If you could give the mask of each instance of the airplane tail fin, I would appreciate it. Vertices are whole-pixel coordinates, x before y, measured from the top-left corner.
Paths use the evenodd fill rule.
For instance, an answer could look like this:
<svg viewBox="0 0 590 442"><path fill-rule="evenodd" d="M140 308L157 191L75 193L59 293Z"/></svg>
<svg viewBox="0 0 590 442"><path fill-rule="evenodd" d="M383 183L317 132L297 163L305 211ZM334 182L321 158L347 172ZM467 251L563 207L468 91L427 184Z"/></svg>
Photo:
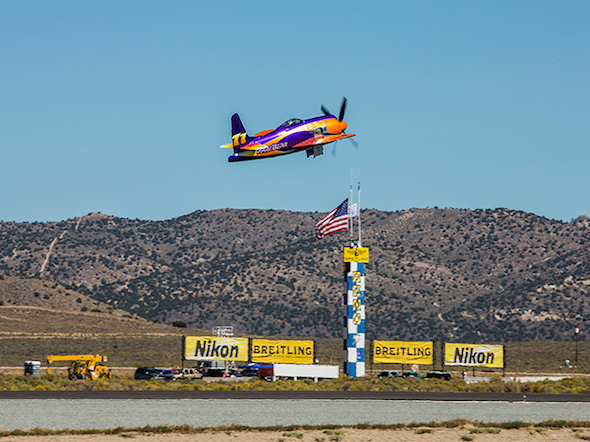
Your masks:
<svg viewBox="0 0 590 442"><path fill-rule="evenodd" d="M234 114L233 114L231 118L232 130L232 137L238 134L242 134L247 132L246 131L242 122L238 114L236 113Z"/></svg>
<svg viewBox="0 0 590 442"><path fill-rule="evenodd" d="M232 141L235 154L240 151L242 146L248 143L253 137L249 137L239 116L236 112L231 118L232 130Z"/></svg>

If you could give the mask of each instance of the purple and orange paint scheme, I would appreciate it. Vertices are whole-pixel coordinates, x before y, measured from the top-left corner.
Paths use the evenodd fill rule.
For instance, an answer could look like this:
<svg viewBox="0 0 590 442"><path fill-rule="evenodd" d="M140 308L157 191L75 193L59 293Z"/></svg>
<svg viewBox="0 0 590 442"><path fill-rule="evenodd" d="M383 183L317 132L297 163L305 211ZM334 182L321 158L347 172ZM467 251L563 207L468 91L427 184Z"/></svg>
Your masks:
<svg viewBox="0 0 590 442"><path fill-rule="evenodd" d="M233 148L234 153L227 159L232 162L259 159L279 156L302 151L306 151L308 157L315 157L323 154L323 145L354 136L356 134L344 134L347 125L343 120L346 104L346 98L344 98L341 106L340 113L338 118L333 115L323 106L321 108L325 116L304 120L296 118L287 121L277 128L259 132L252 137L248 135L238 115L234 114L231 119L232 127L232 143L220 146L222 148Z"/></svg>

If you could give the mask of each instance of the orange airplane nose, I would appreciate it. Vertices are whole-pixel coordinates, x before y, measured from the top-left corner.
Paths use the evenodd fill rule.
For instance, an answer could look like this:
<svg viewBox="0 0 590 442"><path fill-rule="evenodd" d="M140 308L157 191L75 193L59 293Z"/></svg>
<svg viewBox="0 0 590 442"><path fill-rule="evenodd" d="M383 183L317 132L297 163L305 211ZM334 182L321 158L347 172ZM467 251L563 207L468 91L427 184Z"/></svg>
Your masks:
<svg viewBox="0 0 590 442"><path fill-rule="evenodd" d="M339 121L335 118L330 118L326 123L327 128L329 133L332 134L340 134L346 130L347 126L347 124L343 121Z"/></svg>

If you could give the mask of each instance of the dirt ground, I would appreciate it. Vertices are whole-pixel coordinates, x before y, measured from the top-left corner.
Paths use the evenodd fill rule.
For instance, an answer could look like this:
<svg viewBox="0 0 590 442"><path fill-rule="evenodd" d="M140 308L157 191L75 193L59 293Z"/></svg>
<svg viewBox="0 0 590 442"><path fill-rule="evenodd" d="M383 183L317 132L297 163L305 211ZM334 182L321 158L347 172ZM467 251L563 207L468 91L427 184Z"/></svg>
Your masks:
<svg viewBox="0 0 590 442"><path fill-rule="evenodd" d="M538 429L534 428L513 430L502 430L497 434L470 434L469 427L461 429L452 429L440 428L428 429L380 430L370 429L366 430L352 429L328 430L301 430L273 432L247 431L218 431L193 434L144 434L131 432L114 435L73 435L51 436L20 436L0 437L0 442L10 441L15 442L41 441L46 442L119 442L123 439L131 439L138 442L199 442L210 441L231 442L240 441L251 442L282 441L286 442L305 441L313 442L330 441L399 441L414 442L418 441L427 442L472 440L479 442L492 441L496 442L513 441L580 441L578 435L590 435L590 429L577 430L567 429Z"/></svg>

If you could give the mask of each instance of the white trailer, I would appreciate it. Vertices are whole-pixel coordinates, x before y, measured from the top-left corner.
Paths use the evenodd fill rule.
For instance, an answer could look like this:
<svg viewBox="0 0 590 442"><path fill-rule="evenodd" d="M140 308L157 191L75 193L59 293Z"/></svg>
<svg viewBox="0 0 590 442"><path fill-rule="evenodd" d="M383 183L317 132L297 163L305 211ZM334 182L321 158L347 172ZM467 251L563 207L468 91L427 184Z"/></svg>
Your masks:
<svg viewBox="0 0 590 442"><path fill-rule="evenodd" d="M317 365L295 364L273 364L269 367L259 368L259 375L262 377L271 377L273 382L280 378L292 378L296 380L300 378L313 378L316 383L318 379L329 378L339 378L339 366L335 365Z"/></svg>

